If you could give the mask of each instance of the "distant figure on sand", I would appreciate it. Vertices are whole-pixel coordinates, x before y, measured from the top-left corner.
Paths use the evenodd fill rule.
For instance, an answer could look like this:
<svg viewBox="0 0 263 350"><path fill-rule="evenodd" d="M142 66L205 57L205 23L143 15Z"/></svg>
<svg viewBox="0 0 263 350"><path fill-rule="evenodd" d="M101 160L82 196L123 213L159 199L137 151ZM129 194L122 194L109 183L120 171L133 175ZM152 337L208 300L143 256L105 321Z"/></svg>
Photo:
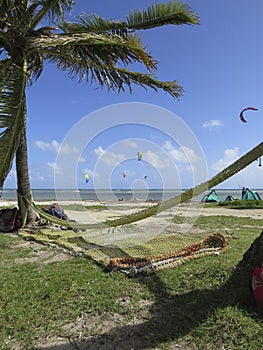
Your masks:
<svg viewBox="0 0 263 350"><path fill-rule="evenodd" d="M242 198L241 196L242 200L246 192L246 188L244 186L242 189Z"/></svg>

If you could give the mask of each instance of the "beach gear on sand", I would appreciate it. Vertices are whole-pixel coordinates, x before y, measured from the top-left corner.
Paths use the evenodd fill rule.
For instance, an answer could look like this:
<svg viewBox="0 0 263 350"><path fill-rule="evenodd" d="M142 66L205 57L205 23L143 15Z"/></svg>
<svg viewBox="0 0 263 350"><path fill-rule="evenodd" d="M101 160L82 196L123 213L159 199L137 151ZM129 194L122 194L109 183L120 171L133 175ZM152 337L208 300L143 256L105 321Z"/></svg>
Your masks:
<svg viewBox="0 0 263 350"><path fill-rule="evenodd" d="M242 199L245 200L259 200L261 199L258 193L248 188L247 187L242 195Z"/></svg>
<svg viewBox="0 0 263 350"><path fill-rule="evenodd" d="M15 207L16 208L5 208L0 210L0 232L10 233L16 231L21 228L22 224L20 211Z"/></svg>
<svg viewBox="0 0 263 350"><path fill-rule="evenodd" d="M50 215L51 215L63 220L69 220L69 219L65 213L62 207L57 203L54 203L50 206L44 206L43 205L42 210Z"/></svg>
<svg viewBox="0 0 263 350"><path fill-rule="evenodd" d="M236 200L235 199L232 195L228 195L225 199L225 202L232 201Z"/></svg>
<svg viewBox="0 0 263 350"><path fill-rule="evenodd" d="M202 199L202 202L208 203L209 202L219 202L219 199L215 190L212 190L209 194L205 195Z"/></svg>

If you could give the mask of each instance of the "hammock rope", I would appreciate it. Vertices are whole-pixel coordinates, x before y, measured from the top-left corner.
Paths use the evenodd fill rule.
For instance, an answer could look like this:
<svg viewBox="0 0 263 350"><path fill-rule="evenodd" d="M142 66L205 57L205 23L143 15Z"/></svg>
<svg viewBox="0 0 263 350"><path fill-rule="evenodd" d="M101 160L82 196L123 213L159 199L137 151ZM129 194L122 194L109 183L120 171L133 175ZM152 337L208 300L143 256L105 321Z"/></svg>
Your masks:
<svg viewBox="0 0 263 350"><path fill-rule="evenodd" d="M190 245L182 249L166 254L155 256L151 256L148 258L114 258L110 260L109 267L114 271L118 271L126 274L130 277L140 274L147 275L153 274L155 272L163 269L176 267L188 261L204 256L223 253L227 250L228 246L228 242L224 236L218 233L216 233L205 238L202 242L198 242Z"/></svg>
<svg viewBox="0 0 263 350"><path fill-rule="evenodd" d="M130 277L140 274L145 275L150 275L157 271L178 266L186 262L200 257L214 254L218 255L225 252L228 247L228 242L224 236L220 234L212 234L205 238L202 242L198 242L166 254L162 254L157 256L141 257L122 257L108 258L111 256L118 256L118 253L113 255L114 248L101 246L88 241L82 236L78 236L73 232L68 230L58 234L58 232L45 234L24 231L20 234L27 239L31 239L48 244L53 244L68 250L77 255L88 256L108 267L112 271L118 271L124 273ZM48 221L70 229L80 229L82 230L115 227L135 222L150 217L186 201L194 197L219 184L237 173L243 169L263 155L263 142L262 142L239 159L207 181L198 185L193 188L188 190L177 196L151 207L123 217L113 220L108 220L94 224L81 224L70 222L56 218L46 213L36 206L32 199L32 196L24 196L24 199L40 216Z"/></svg>
<svg viewBox="0 0 263 350"><path fill-rule="evenodd" d="M223 182L239 172L255 161L263 155L263 141L255 147L209 180L185 191L181 194L145 209L139 211L113 220L107 220L103 222L94 224L81 224L69 222L54 217L44 212L36 206L32 200L28 201L28 202L41 217L49 221L68 228L77 229L87 229L111 227L115 227L124 225L139 221L160 213L177 205L183 203L213 187Z"/></svg>

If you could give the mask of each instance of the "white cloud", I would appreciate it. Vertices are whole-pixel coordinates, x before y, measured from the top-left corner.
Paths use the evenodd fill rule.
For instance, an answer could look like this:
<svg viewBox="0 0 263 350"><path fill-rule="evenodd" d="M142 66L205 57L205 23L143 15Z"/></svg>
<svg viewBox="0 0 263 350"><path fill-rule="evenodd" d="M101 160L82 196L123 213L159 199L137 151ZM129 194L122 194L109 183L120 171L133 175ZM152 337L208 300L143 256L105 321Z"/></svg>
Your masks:
<svg viewBox="0 0 263 350"><path fill-rule="evenodd" d="M52 142L46 142L39 140L33 142L35 146L43 151L50 151L57 152L60 146L60 144L55 140L50 141Z"/></svg>
<svg viewBox="0 0 263 350"><path fill-rule="evenodd" d="M49 162L45 164L54 171L54 173L58 174L62 174L63 173L63 169L60 168L57 163L56 163Z"/></svg>
<svg viewBox="0 0 263 350"><path fill-rule="evenodd" d="M195 163L199 161L200 159L196 154L194 150L189 148L190 147L183 146L179 148L175 148L170 141L166 141L163 147L167 152L171 158L177 162L186 163Z"/></svg>
<svg viewBox="0 0 263 350"><path fill-rule="evenodd" d="M61 147L61 145L58 141L54 140L53 140L50 142L46 142L39 140L34 141L34 143L35 146L43 151L46 151L58 153L58 152L62 154L68 155L73 154L78 154L80 153L78 148L74 146L67 144L63 144L63 147Z"/></svg>
<svg viewBox="0 0 263 350"><path fill-rule="evenodd" d="M80 163L87 163L88 161L88 159L84 157L80 157L79 160Z"/></svg>
<svg viewBox="0 0 263 350"><path fill-rule="evenodd" d="M223 122L220 120L208 120L210 121L205 121L202 125L203 128L210 128L210 129L212 128L224 126Z"/></svg>
<svg viewBox="0 0 263 350"><path fill-rule="evenodd" d="M212 165L213 170L217 171L218 172L222 170L233 162L239 158L239 147L237 147L230 149L226 149L224 152L224 157L216 162Z"/></svg>
<svg viewBox="0 0 263 350"><path fill-rule="evenodd" d="M109 151L103 149L102 146L99 146L94 152L100 159L100 161L106 165L111 166L113 166L125 160L126 158L127 157L123 154Z"/></svg>
<svg viewBox="0 0 263 350"><path fill-rule="evenodd" d="M130 140L127 140L128 144L128 146L134 149L138 148L138 144L134 141Z"/></svg>
<svg viewBox="0 0 263 350"><path fill-rule="evenodd" d="M186 155L187 159L188 162L192 163L196 163L200 161L200 157L196 154L194 150L189 148L190 147L182 146L181 148L185 155Z"/></svg>
<svg viewBox="0 0 263 350"><path fill-rule="evenodd" d="M102 146L100 146L96 149L94 150L96 151L94 151L96 155L100 156L99 157L103 155L105 151L106 150L103 150Z"/></svg>
<svg viewBox="0 0 263 350"><path fill-rule="evenodd" d="M154 167L158 169L166 168L166 167L170 165L171 167L171 162L169 162L168 158L160 157L160 155L155 152L149 150L143 153L143 159L148 162Z"/></svg>

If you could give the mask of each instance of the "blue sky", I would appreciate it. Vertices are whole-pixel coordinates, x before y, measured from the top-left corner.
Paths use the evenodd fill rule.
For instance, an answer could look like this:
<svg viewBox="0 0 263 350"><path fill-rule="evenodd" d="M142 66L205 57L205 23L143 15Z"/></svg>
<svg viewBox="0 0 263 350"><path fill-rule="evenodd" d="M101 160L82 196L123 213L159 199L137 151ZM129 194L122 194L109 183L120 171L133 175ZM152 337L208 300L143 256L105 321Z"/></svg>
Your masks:
<svg viewBox="0 0 263 350"><path fill-rule="evenodd" d="M184 94L179 102L167 94L135 87L132 94L128 92L118 94L101 89L96 86L72 81L65 72L58 71L55 65L46 64L42 75L36 83L27 90L28 110L28 139L31 188L75 187L80 188L189 188L211 177L262 141L261 132L263 113L263 44L261 36L263 29L263 2L259 0L250 1L246 0L196 0L185 1L199 15L200 26L169 26L141 32L141 37L147 49L159 63L156 75L159 80L167 81L176 79L184 88ZM89 2L85 0L77 0L71 19L82 12L95 13L106 18L123 19L131 10L145 8L154 1L144 0L125 1L119 0ZM254 188L263 188L262 177L262 168L255 163L222 184L217 188L238 188L242 186ZM249 105L259 109L246 113L247 123L242 123L239 118L240 111ZM15 172L13 168L5 183L5 188L16 188ZM137 161L137 151L143 151L143 161ZM84 173L89 173L90 182L85 184Z"/></svg>

